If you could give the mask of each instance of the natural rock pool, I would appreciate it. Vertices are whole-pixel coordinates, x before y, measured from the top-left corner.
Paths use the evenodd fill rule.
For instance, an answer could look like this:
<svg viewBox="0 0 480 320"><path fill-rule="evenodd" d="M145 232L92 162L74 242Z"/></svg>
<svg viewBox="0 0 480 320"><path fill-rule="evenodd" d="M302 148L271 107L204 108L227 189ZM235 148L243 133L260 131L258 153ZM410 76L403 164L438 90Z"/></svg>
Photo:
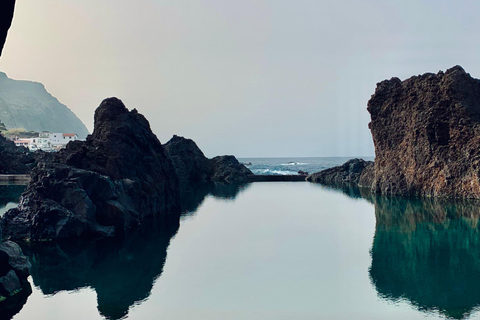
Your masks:
<svg viewBox="0 0 480 320"><path fill-rule="evenodd" d="M272 183L256 183L240 188L225 188L209 194L201 204L191 204L195 211L183 217L178 232L170 239L168 234L132 234L121 241L105 240L90 243L44 244L33 245L24 249L33 264L31 281L34 292L14 319L201 319L396 319L480 318L480 236L479 226L480 206L473 203L453 203L373 197L354 190L335 190L305 182L276 182Z"/></svg>

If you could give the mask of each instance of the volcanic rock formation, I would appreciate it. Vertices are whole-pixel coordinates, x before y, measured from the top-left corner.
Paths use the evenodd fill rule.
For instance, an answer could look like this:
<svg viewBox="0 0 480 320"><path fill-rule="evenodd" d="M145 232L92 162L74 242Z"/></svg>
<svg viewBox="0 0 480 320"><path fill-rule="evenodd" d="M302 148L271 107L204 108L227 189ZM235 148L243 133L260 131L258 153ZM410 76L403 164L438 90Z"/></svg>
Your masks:
<svg viewBox="0 0 480 320"><path fill-rule="evenodd" d="M156 222L161 225L178 224L180 209L178 182L172 163L166 155L162 146L151 130L148 121L135 110L129 111L118 98L110 98L103 101L95 112L94 133L84 141L75 141L68 144L66 148L55 154L54 160L41 163L32 171L30 184L21 198L19 207L9 210L0 221L0 225L6 238L36 240L73 238L96 235L107 236L122 234L127 230L138 226L147 220Z"/></svg>
<svg viewBox="0 0 480 320"><path fill-rule="evenodd" d="M368 103L368 110L371 115L370 127L375 147L375 174L372 190L377 193L410 196L430 196L472 198L480 198L480 80L473 78L458 65L444 72L430 73L412 77L404 81L394 78L378 83L375 93Z"/></svg>
<svg viewBox="0 0 480 320"><path fill-rule="evenodd" d="M351 159L342 165L327 169L320 172L309 175L306 179L307 181L314 182L326 185L334 185L351 184L361 186L370 187L373 179L373 161L365 161L362 159Z"/></svg>
<svg viewBox="0 0 480 320"><path fill-rule="evenodd" d="M35 155L23 147L19 147L15 146L14 142L7 140L4 136L0 135L0 174L25 174L29 173L36 164Z"/></svg>
<svg viewBox="0 0 480 320"><path fill-rule="evenodd" d="M187 184L194 183L216 182L225 183L246 183L249 175L254 175L251 171L238 161L234 156L230 155L218 156L212 159L207 159L193 140L174 135L170 141L165 144L165 148L173 163L180 182L181 187Z"/></svg>

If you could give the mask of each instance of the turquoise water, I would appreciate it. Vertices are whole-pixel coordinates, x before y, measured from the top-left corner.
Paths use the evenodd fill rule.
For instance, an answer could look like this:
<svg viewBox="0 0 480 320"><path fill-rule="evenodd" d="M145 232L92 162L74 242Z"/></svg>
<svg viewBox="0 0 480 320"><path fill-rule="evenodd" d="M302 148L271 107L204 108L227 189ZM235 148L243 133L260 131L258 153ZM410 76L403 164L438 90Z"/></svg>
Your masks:
<svg viewBox="0 0 480 320"><path fill-rule="evenodd" d="M364 191L352 188L338 190L304 182L262 182L235 188L215 189L190 207L195 208L182 218L180 227L171 239L169 234L133 234L120 241L106 240L65 245L42 244L25 248L32 261L32 295L14 319L209 319L468 319L480 319L480 232L479 227L480 207L477 203L375 197Z"/></svg>

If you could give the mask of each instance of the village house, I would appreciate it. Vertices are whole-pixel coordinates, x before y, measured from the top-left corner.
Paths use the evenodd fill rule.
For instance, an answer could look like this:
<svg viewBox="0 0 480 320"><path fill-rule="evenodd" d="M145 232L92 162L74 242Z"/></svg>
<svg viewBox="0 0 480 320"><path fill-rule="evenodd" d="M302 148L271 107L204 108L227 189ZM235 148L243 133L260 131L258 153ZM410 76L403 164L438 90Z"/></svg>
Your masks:
<svg viewBox="0 0 480 320"><path fill-rule="evenodd" d="M74 133L59 133L41 132L38 137L34 137L29 139L18 139L14 140L15 145L27 147L31 151L41 150L46 151L54 151L59 150L67 145L69 141L74 141L78 140L78 135Z"/></svg>

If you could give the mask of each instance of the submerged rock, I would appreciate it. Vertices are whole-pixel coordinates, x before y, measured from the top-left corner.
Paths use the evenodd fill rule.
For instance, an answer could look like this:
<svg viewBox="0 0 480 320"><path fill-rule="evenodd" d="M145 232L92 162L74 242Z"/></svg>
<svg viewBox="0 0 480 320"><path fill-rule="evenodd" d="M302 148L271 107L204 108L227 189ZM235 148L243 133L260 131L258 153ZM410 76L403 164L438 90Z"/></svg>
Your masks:
<svg viewBox="0 0 480 320"><path fill-rule="evenodd" d="M345 184L350 184L369 187L373 179L372 175L373 173L373 161L365 161L362 159L351 159L342 165L327 169L320 172L309 175L306 179L308 181L333 186Z"/></svg>
<svg viewBox="0 0 480 320"><path fill-rule="evenodd" d="M66 148L57 153L52 161L40 163L31 173L31 181L21 198L19 207L9 210L0 221L0 225L6 238L37 240L119 235L131 228L137 227L147 220L156 222L163 225L177 224L180 211L180 202L178 182L172 163L165 154L163 147L151 130L148 121L135 110L129 111L118 98L110 98L103 101L95 112L94 133L84 141L75 141L68 144Z"/></svg>
<svg viewBox="0 0 480 320"><path fill-rule="evenodd" d="M375 148L375 172L372 191L383 194L394 194L406 196L430 196L472 198L480 198L480 80L473 78L458 65L444 72L433 74L429 73L412 77L404 81L394 78L378 83L375 93L368 103L368 110L371 115L370 129L373 137Z"/></svg>

